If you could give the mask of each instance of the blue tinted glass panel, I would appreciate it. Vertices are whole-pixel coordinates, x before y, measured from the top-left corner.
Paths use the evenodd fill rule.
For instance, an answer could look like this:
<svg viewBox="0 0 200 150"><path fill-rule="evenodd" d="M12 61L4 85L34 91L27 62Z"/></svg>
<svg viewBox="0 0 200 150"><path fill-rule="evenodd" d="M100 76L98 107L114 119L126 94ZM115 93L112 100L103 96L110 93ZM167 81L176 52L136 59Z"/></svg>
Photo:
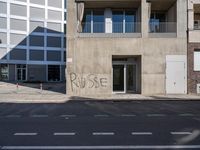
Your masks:
<svg viewBox="0 0 200 150"><path fill-rule="evenodd" d="M83 19L82 24L83 29L83 33L90 33L91 31L91 20L92 20L91 16L92 18L91 14L91 10L85 10Z"/></svg>
<svg viewBox="0 0 200 150"><path fill-rule="evenodd" d="M127 33L131 33L135 32L136 27L135 20L135 11L125 11L125 32Z"/></svg>
<svg viewBox="0 0 200 150"><path fill-rule="evenodd" d="M93 32L96 33L104 33L105 31L105 24L104 11L102 10L96 10L98 11L93 11Z"/></svg>
<svg viewBox="0 0 200 150"><path fill-rule="evenodd" d="M123 11L113 11L112 22L113 20L113 33L123 33Z"/></svg>

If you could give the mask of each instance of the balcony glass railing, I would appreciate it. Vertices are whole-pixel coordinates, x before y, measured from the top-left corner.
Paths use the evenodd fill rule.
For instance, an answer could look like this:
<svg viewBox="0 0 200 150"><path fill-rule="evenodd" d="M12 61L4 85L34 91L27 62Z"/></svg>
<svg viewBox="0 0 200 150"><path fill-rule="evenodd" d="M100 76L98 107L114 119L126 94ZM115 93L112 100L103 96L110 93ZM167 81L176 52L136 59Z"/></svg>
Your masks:
<svg viewBox="0 0 200 150"><path fill-rule="evenodd" d="M87 22L89 23L84 22L86 23L82 23L82 32L85 33L108 33L106 32L111 33L140 33L141 31L141 23L131 22L123 23L119 22L107 23L103 22L93 23Z"/></svg>
<svg viewBox="0 0 200 150"><path fill-rule="evenodd" d="M200 20L194 20L194 29L196 30L200 30Z"/></svg>
<svg viewBox="0 0 200 150"><path fill-rule="evenodd" d="M177 28L176 25L177 27L177 23L175 22L150 22L149 25L149 32L152 33L175 33Z"/></svg>

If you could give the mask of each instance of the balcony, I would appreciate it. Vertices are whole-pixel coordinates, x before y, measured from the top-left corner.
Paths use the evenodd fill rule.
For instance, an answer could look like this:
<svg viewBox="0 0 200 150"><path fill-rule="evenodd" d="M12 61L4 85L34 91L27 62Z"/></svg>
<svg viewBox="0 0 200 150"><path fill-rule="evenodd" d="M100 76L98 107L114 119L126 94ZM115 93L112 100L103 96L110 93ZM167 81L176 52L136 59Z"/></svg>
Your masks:
<svg viewBox="0 0 200 150"><path fill-rule="evenodd" d="M139 33L141 32L141 28L140 27L141 23L137 23L133 22L125 23L117 22L109 23L101 22L97 23L93 23L87 22L89 23L82 23L82 33Z"/></svg>
<svg viewBox="0 0 200 150"><path fill-rule="evenodd" d="M149 25L149 32L152 33L176 33L176 29L177 23L175 22L150 22Z"/></svg>

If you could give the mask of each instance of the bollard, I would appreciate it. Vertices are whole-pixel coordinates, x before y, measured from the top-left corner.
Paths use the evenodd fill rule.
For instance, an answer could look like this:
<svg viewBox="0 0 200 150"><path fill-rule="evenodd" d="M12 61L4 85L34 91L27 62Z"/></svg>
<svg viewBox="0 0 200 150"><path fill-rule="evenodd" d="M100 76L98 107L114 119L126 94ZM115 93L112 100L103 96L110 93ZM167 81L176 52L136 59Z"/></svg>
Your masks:
<svg viewBox="0 0 200 150"><path fill-rule="evenodd" d="M43 87L42 83L40 83L40 87L41 93L43 91Z"/></svg>
<svg viewBox="0 0 200 150"><path fill-rule="evenodd" d="M17 92L18 92L19 86L18 81L16 85Z"/></svg>

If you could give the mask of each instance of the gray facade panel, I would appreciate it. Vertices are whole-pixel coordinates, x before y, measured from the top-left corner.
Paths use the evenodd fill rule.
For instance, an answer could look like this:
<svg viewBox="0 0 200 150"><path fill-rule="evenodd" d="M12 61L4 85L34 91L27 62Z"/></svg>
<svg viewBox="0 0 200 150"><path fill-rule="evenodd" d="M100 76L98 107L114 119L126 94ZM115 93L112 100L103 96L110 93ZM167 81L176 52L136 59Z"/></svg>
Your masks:
<svg viewBox="0 0 200 150"><path fill-rule="evenodd" d="M9 81L15 81L15 65L11 64L9 66Z"/></svg>
<svg viewBox="0 0 200 150"><path fill-rule="evenodd" d="M59 51L47 51L47 61L61 61L61 52Z"/></svg>
<svg viewBox="0 0 200 150"><path fill-rule="evenodd" d="M30 16L31 18L40 19L44 19L45 17L45 9L40 8L30 7Z"/></svg>
<svg viewBox="0 0 200 150"><path fill-rule="evenodd" d="M48 6L55 7L62 8L62 0L55 0L57 1L53 0L48 0Z"/></svg>
<svg viewBox="0 0 200 150"><path fill-rule="evenodd" d="M10 44L18 46L16 45L26 45L26 39L27 39L26 35L16 34L10 34Z"/></svg>
<svg viewBox="0 0 200 150"><path fill-rule="evenodd" d="M48 22L47 25L47 32L50 33L57 33L55 32L61 33L61 24L59 23L52 23Z"/></svg>
<svg viewBox="0 0 200 150"><path fill-rule="evenodd" d="M6 3L2 2L0 2L0 13L2 14L6 14L7 12L7 7Z"/></svg>
<svg viewBox="0 0 200 150"><path fill-rule="evenodd" d="M48 19L53 20L62 20L62 12L60 11L48 10Z"/></svg>
<svg viewBox="0 0 200 150"><path fill-rule="evenodd" d="M61 68L61 81L66 81L66 76L65 75L66 73L65 72L66 66L62 65Z"/></svg>
<svg viewBox="0 0 200 150"><path fill-rule="evenodd" d="M30 2L36 4L45 5L45 0L30 0Z"/></svg>
<svg viewBox="0 0 200 150"><path fill-rule="evenodd" d="M11 15L23 16L27 16L27 7L25 6L15 4L11 4L10 7L10 11Z"/></svg>
<svg viewBox="0 0 200 150"><path fill-rule="evenodd" d="M5 48L1 48L0 46L0 59L4 60L7 59L7 49Z"/></svg>
<svg viewBox="0 0 200 150"><path fill-rule="evenodd" d="M46 80L46 65L28 65L28 78L27 76L28 81L40 81L45 82Z"/></svg>
<svg viewBox="0 0 200 150"><path fill-rule="evenodd" d="M27 29L26 21L22 20L14 19L10 19L10 24L11 28L10 26L11 30L15 30L26 31Z"/></svg>
<svg viewBox="0 0 200 150"><path fill-rule="evenodd" d="M42 32L43 34L44 30L44 23L42 22L34 21L30 21L30 32Z"/></svg>
<svg viewBox="0 0 200 150"><path fill-rule="evenodd" d="M30 38L30 46L42 46L43 48L44 44L44 36L39 36L31 35Z"/></svg>
<svg viewBox="0 0 200 150"><path fill-rule="evenodd" d="M7 29L7 18L0 17L0 29Z"/></svg>
<svg viewBox="0 0 200 150"><path fill-rule="evenodd" d="M28 1L26 0L13 0L15 1L26 2Z"/></svg>
<svg viewBox="0 0 200 150"><path fill-rule="evenodd" d="M1 33L0 31L0 36L1 44L7 44L7 33Z"/></svg>
<svg viewBox="0 0 200 150"><path fill-rule="evenodd" d="M44 61L44 51L42 50L30 50L30 60L35 61Z"/></svg>
<svg viewBox="0 0 200 150"><path fill-rule="evenodd" d="M61 37L52 37L48 36L47 39L47 46L50 47L61 47Z"/></svg>
<svg viewBox="0 0 200 150"><path fill-rule="evenodd" d="M24 49L20 49L14 48L16 49L12 49L10 52L10 59L13 60L26 60L26 50Z"/></svg>

